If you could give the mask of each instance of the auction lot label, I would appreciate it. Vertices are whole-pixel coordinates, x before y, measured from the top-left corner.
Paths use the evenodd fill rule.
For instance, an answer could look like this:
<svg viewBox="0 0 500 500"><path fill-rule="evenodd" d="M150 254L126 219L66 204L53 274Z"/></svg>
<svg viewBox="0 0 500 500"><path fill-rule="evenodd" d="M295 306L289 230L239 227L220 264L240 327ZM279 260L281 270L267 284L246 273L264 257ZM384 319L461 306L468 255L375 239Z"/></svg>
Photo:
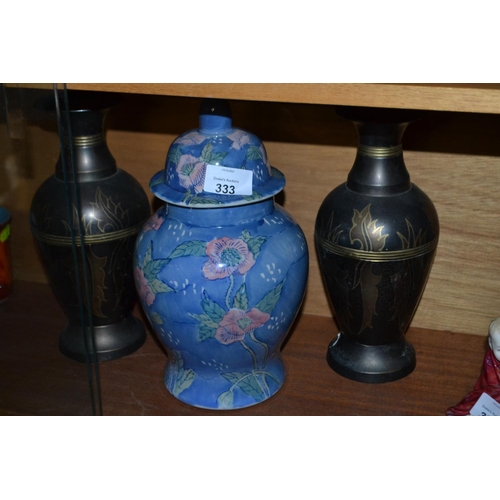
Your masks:
<svg viewBox="0 0 500 500"><path fill-rule="evenodd" d="M252 195L253 176L253 172L249 170L244 170L215 165L207 164L206 171L204 189L205 192L227 195Z"/></svg>

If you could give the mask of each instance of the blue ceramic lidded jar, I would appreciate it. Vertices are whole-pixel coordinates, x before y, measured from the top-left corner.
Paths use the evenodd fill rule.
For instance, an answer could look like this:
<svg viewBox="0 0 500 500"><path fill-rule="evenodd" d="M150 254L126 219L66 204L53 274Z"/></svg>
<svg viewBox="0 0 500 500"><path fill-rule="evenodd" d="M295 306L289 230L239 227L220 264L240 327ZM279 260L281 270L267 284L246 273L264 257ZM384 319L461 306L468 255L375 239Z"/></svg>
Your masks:
<svg viewBox="0 0 500 500"><path fill-rule="evenodd" d="M202 101L199 128L182 134L169 147L165 168L151 179L150 188L156 196L166 202L148 221L138 236L134 260L135 281L142 306L156 334L167 350L168 358L165 374L166 388L178 399L193 406L212 409L237 409L260 403L275 394L284 383L285 371L279 350L303 301L308 273L308 248L303 232L290 215L273 200L285 185L284 175L269 165L264 145L255 135L232 126L231 114L227 101L207 100Z"/></svg>

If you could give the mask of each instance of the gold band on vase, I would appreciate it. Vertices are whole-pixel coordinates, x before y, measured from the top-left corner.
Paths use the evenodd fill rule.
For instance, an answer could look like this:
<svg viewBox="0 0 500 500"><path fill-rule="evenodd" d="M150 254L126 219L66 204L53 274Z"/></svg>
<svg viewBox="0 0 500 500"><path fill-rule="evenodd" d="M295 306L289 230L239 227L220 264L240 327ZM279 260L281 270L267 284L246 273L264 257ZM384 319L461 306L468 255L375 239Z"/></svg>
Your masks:
<svg viewBox="0 0 500 500"><path fill-rule="evenodd" d="M322 247L329 252L339 256L363 261L374 262L386 262L407 260L421 256L431 252L437 247L438 239L436 238L426 244L413 248L390 251L367 251L344 247L333 243L327 240L323 239L320 242Z"/></svg>
<svg viewBox="0 0 500 500"><path fill-rule="evenodd" d="M83 239L85 245L107 243L134 236L141 230L145 222L145 221L132 227L108 233L104 233L89 235L85 235ZM33 227L31 227L32 234L38 241L52 245L59 246L72 246L73 242L71 236L65 236L53 235L42 232ZM75 235L75 242L76 246L81 246L81 241L79 236Z"/></svg>
<svg viewBox="0 0 500 500"><path fill-rule="evenodd" d="M397 156L403 153L403 149L401 144L396 146L390 147L378 147L363 145L359 145L357 151L360 155L372 158L388 158Z"/></svg>
<svg viewBox="0 0 500 500"><path fill-rule="evenodd" d="M105 140L104 134L99 134L84 136L73 136L71 143L75 146L81 148L87 147L91 147L104 142ZM64 145L70 145L70 139L68 136L64 136Z"/></svg>

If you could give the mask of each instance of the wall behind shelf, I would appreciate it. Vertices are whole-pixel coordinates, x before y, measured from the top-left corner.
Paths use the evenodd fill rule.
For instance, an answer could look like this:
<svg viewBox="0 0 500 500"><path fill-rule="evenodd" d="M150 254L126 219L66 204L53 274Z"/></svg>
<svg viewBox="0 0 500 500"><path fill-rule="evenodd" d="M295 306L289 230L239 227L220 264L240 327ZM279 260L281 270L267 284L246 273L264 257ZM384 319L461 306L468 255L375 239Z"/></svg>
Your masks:
<svg viewBox="0 0 500 500"><path fill-rule="evenodd" d="M413 326L481 335L486 335L489 321L499 314L500 281L497 272L500 261L500 232L497 227L500 196L500 116L492 115L431 112L409 127L404 137L405 159L413 181L429 195L436 205L441 225L441 236L436 258L424 296L413 321ZM355 131L350 123L336 116L331 106L239 101L232 101L234 124L257 134L265 143L271 163L287 176L285 193L277 199L293 215L304 231L308 240L311 257L310 279L303 313L324 316L331 314L318 269L313 240L314 222L319 206L329 191L345 180L354 159L357 139ZM169 145L178 134L196 126L199 99L140 95L125 95L123 103L110 112L107 122L107 142L119 166L136 177L150 195L148 185L151 176L162 168ZM4 130L0 130L0 199L5 207L12 208L16 217L12 239L15 275L17 279L46 282L29 234L28 213L32 196L42 181L52 174L58 154L58 140L54 127L46 122L41 125L36 115L27 126L25 140L14 147Z"/></svg>

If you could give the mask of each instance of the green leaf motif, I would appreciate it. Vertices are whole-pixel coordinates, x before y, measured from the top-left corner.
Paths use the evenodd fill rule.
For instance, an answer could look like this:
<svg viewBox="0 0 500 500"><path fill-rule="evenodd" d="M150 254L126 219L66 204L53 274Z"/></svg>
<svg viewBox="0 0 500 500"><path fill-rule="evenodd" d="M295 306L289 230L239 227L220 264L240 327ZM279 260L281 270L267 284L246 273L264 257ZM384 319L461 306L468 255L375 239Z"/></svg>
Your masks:
<svg viewBox="0 0 500 500"><path fill-rule="evenodd" d="M148 284L151 290L154 294L161 293L167 293L172 292L175 290L162 281L156 278L150 281L148 279Z"/></svg>
<svg viewBox="0 0 500 500"><path fill-rule="evenodd" d="M265 395L255 376L252 375L240 381L238 385L241 390L248 395L252 397L257 401L262 401L265 397Z"/></svg>
<svg viewBox="0 0 500 500"><path fill-rule="evenodd" d="M195 376L195 372L191 369L186 370L182 369L179 373L174 383L174 388L173 386L172 392L174 396L178 396L183 391L190 387L190 386L194 380Z"/></svg>
<svg viewBox="0 0 500 500"><path fill-rule="evenodd" d="M164 179L163 176L162 176L153 181L151 181L150 187L153 187L164 183Z"/></svg>
<svg viewBox="0 0 500 500"><path fill-rule="evenodd" d="M146 279L150 282L157 278L157 276L169 261L169 259L158 259L156 260L152 260L146 264L143 268L143 272Z"/></svg>
<svg viewBox="0 0 500 500"><path fill-rule="evenodd" d="M232 409L234 406L234 397L233 392L230 390L219 395L217 399L218 408L223 409Z"/></svg>
<svg viewBox="0 0 500 500"><path fill-rule="evenodd" d="M202 308L205 313L212 321L218 325L226 313L216 302L212 301L205 291L203 294L203 299L201 303Z"/></svg>
<svg viewBox="0 0 500 500"><path fill-rule="evenodd" d="M184 364L182 357L178 351L172 351L173 359L172 361L175 366L177 376L174 380L169 382L169 388L174 396L178 397L180 393L190 387L196 376L195 372L191 369L186 370L183 368Z"/></svg>
<svg viewBox="0 0 500 500"><path fill-rule="evenodd" d="M262 194L258 193L257 191L253 191L252 194L252 195L247 196L243 196L243 199L246 201L254 201L262 198Z"/></svg>
<svg viewBox="0 0 500 500"><path fill-rule="evenodd" d="M173 162L176 166L178 164L180 159L182 155L182 152L180 147L173 148L170 152L168 160Z"/></svg>
<svg viewBox="0 0 500 500"><path fill-rule="evenodd" d="M264 399L265 395L254 374L249 372L230 372L220 374L235 386L239 387L243 392L251 397L256 401L261 401Z"/></svg>
<svg viewBox="0 0 500 500"><path fill-rule="evenodd" d="M229 381L232 385L237 385L240 380L244 377L250 376L252 372L229 372L225 373L221 373L222 377Z"/></svg>
<svg viewBox="0 0 500 500"><path fill-rule="evenodd" d="M174 249L168 258L171 260L175 258L190 256L202 256L206 255L205 251L207 243L203 241L199 240L193 240L181 244Z"/></svg>
<svg viewBox="0 0 500 500"><path fill-rule="evenodd" d="M153 247L153 243L150 242L145 254L142 265L142 271L153 294L174 292L175 290L165 283L157 278L158 275L167 264L170 259L159 259L153 260L152 255Z"/></svg>
<svg viewBox="0 0 500 500"><path fill-rule="evenodd" d="M144 270L144 267L152 261L152 242L150 242L147 249L143 260L142 267Z"/></svg>
<svg viewBox="0 0 500 500"><path fill-rule="evenodd" d="M180 170L180 174L185 176L188 177L189 177L196 167L196 163L194 162L188 162L190 163L185 163L181 166Z"/></svg>
<svg viewBox="0 0 500 500"><path fill-rule="evenodd" d="M201 205L205 204L206 205L216 205L221 204L221 202L215 199L209 198L203 198L195 196L190 200L189 204L192 205Z"/></svg>
<svg viewBox="0 0 500 500"><path fill-rule="evenodd" d="M247 151L247 153L246 157L247 161L250 161L262 159L262 154L260 148L256 146L252 145L250 145Z"/></svg>
<svg viewBox="0 0 500 500"><path fill-rule="evenodd" d="M249 310L248 309L248 298L246 290L246 285L247 284L243 283L236 293L234 299L233 303L233 307L245 311Z"/></svg>
<svg viewBox="0 0 500 500"><path fill-rule="evenodd" d="M202 324L208 327L213 328L218 328L219 325L212 320L208 315L204 314L191 314L190 312L189 316L195 319Z"/></svg>
<svg viewBox="0 0 500 500"><path fill-rule="evenodd" d="M223 160L229 152L224 151L218 152L213 152L213 147L212 143L208 142L204 147L201 153L201 157L200 158L203 162L211 164L217 164Z"/></svg>
<svg viewBox="0 0 500 500"><path fill-rule="evenodd" d="M241 239L247 243L251 238L251 234L249 230L243 230L240 237L241 237Z"/></svg>
<svg viewBox="0 0 500 500"><path fill-rule="evenodd" d="M209 163L213 164L217 164L223 160L226 157L227 153L228 152L216 152L218 153L213 153L211 154Z"/></svg>
<svg viewBox="0 0 500 500"><path fill-rule="evenodd" d="M213 328L208 326L204 324L200 324L198 329L199 333L199 340L202 342L215 337L216 333L216 328Z"/></svg>
<svg viewBox="0 0 500 500"><path fill-rule="evenodd" d="M201 153L201 160L205 162L206 163L210 163L210 160L213 147L211 143L209 141L204 147Z"/></svg>
<svg viewBox="0 0 500 500"><path fill-rule="evenodd" d="M200 341L204 341L215 337L216 331L219 326L217 322L216 324L208 315L204 314L189 314L189 316L197 320L200 324L198 327Z"/></svg>
<svg viewBox="0 0 500 500"><path fill-rule="evenodd" d="M258 236L254 238L251 238L247 243L248 246L255 259L257 258L260 252L261 246L267 241L267 237L262 236Z"/></svg>
<svg viewBox="0 0 500 500"><path fill-rule="evenodd" d="M243 230L240 236L242 240L246 242L251 252L256 259L260 252L261 246L266 242L268 238L263 236L252 237L248 230Z"/></svg>
<svg viewBox="0 0 500 500"><path fill-rule="evenodd" d="M271 313L279 300L284 282L283 281L270 291L267 295L263 297L255 307L262 312L269 314Z"/></svg>
<svg viewBox="0 0 500 500"><path fill-rule="evenodd" d="M151 321L159 325L162 325L164 322L160 315L158 313L154 312L152 312L150 316Z"/></svg>

